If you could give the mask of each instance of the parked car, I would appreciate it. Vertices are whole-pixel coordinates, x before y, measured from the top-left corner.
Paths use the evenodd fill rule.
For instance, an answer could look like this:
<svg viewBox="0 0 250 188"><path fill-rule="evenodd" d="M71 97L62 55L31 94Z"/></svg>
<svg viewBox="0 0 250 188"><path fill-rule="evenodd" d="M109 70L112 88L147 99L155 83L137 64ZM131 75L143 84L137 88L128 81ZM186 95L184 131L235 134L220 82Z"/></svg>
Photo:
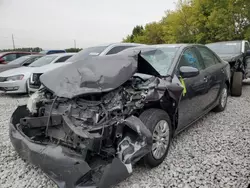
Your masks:
<svg viewBox="0 0 250 188"><path fill-rule="evenodd" d="M34 62L36 60L43 56L44 55L26 55L28 56L24 56L12 61L7 64L0 64L0 72L2 72L10 69L17 68L23 66L27 66Z"/></svg>
<svg viewBox="0 0 250 188"><path fill-rule="evenodd" d="M30 64L29 66L25 66L5 71L0 73L0 91L4 91L6 93L27 93L28 91L27 83L30 76L33 71L38 67L45 66L43 65L58 63L64 61L65 61L73 55L76 53L64 53L62 54L56 54L44 56Z"/></svg>
<svg viewBox="0 0 250 188"><path fill-rule="evenodd" d="M222 111L226 108L230 78L230 68L228 63L222 60L208 48L202 45L189 45L173 44L170 45L143 46L125 50L117 54L109 56L99 56L82 60L75 59L73 63L58 68L43 74L40 79L43 85L40 89L29 98L27 105L17 107L11 118L9 131L12 144L19 155L27 161L38 166L56 183L65 187L92 187L107 188L121 181L132 173L134 164L141 160L148 166L155 167L161 164L167 155L172 138L177 134L211 110ZM211 62L205 62L208 54Z"/></svg>
<svg viewBox="0 0 250 188"><path fill-rule="evenodd" d="M44 50L38 53L41 53L39 54L47 55L61 53L66 53L66 50Z"/></svg>
<svg viewBox="0 0 250 188"><path fill-rule="evenodd" d="M96 46L87 48L84 49L67 60L65 63L73 62L76 60L74 59L81 60L82 60L91 56L102 56L115 54L124 50L128 48L139 46L142 44L128 43L112 43L114 44ZM63 64L51 64L43 67L37 68L32 74L29 80L28 84L29 90L30 92L34 92L38 90L40 88L41 84L39 79L42 74L48 71L52 70L61 66L63 66Z"/></svg>
<svg viewBox="0 0 250 188"><path fill-rule="evenodd" d="M18 52L14 51L16 52L0 52L0 64L6 64L14 60L23 56L34 54L36 53L28 52Z"/></svg>
<svg viewBox="0 0 250 188"><path fill-rule="evenodd" d="M250 45L248 41L243 40L241 41L227 41L208 44L207 43L207 47L208 47L218 54L222 59L228 62L229 62L231 69L231 76L232 74L231 81L231 92L232 96L241 96L242 92L242 80L245 79L249 78L250 68Z"/></svg>

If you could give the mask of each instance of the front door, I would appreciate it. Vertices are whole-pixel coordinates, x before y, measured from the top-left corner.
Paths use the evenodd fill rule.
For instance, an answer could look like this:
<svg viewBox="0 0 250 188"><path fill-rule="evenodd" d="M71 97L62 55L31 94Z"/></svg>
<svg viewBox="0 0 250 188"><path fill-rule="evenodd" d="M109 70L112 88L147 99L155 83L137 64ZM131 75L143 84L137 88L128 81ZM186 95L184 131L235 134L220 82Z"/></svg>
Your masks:
<svg viewBox="0 0 250 188"><path fill-rule="evenodd" d="M183 78L184 84L185 82L186 92L183 96L179 105L179 110L178 126L177 131L184 128L186 126L192 122L197 118L202 115L203 111L203 110L207 104L206 99L207 101L208 93L208 80L209 74L204 70L205 68L204 63L203 65L202 60L198 54L196 49L193 47L191 48L185 49L177 67L177 76L179 73L179 68L182 66L191 66L196 68L201 72L196 77L188 78Z"/></svg>

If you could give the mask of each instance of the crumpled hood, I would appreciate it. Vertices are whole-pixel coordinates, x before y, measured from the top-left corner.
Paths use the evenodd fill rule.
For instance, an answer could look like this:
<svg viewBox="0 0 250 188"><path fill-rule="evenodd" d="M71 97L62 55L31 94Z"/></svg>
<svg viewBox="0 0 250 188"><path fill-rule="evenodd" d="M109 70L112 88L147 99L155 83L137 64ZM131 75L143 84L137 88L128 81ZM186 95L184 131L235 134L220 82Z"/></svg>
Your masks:
<svg viewBox="0 0 250 188"><path fill-rule="evenodd" d="M20 68L16 68L2 72L0 73L0 77L7 77L16 75L25 74L23 75L29 74L33 73L31 72L36 68L34 67L18 67Z"/></svg>
<svg viewBox="0 0 250 188"><path fill-rule="evenodd" d="M234 59L241 55L242 54L218 54L220 58L224 60L225 61L229 62L234 61Z"/></svg>
<svg viewBox="0 0 250 188"><path fill-rule="evenodd" d="M134 50L133 52L104 56L89 57L83 61L79 61L72 63L66 65L53 70L43 74L40 78L42 84L48 89L52 91L59 97L72 98L80 95L97 93L106 92L113 90L120 86L132 77L136 72L138 68L138 58L142 56L140 56L140 51ZM144 59L143 69L148 68L142 72L148 74L147 71L151 70L153 75L159 75L159 73L148 63Z"/></svg>
<svg viewBox="0 0 250 188"><path fill-rule="evenodd" d="M56 68L61 67L69 63L67 62L68 63L64 62L62 63L56 63L45 65L41 67L37 67L33 72L34 73L44 73L52 70Z"/></svg>

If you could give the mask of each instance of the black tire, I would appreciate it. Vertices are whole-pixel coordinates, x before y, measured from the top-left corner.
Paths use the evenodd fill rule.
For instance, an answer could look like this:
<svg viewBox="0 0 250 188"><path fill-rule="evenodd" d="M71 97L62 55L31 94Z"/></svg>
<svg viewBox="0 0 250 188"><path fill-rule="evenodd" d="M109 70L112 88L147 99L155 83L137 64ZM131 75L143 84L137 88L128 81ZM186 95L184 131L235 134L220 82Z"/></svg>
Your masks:
<svg viewBox="0 0 250 188"><path fill-rule="evenodd" d="M156 126L159 121L164 120L167 122L169 130L169 139L168 137L169 142L168 143L164 154L161 158L157 159L154 157L152 151L145 156L144 156L143 160L145 165L151 167L151 168L155 167L159 165L163 162L167 155L172 138L173 132L172 126L171 125L171 121L168 114L164 111L160 109L147 109L149 110L145 110L139 117L141 120L145 125L151 132L153 134L154 131Z"/></svg>
<svg viewBox="0 0 250 188"><path fill-rule="evenodd" d="M234 72L232 80L231 90L231 94L232 96L236 96L238 97L242 95L242 89L243 73L241 72Z"/></svg>
<svg viewBox="0 0 250 188"><path fill-rule="evenodd" d="M220 94L219 100L219 104L212 110L215 112L221 112L225 110L227 104L228 92L228 88L226 84L225 84L222 89L222 90ZM227 98L224 98L225 97Z"/></svg>
<svg viewBox="0 0 250 188"><path fill-rule="evenodd" d="M245 79L246 79L250 78L250 58L247 58L246 61L246 68L245 73L246 71Z"/></svg>
<svg viewBox="0 0 250 188"><path fill-rule="evenodd" d="M26 93L24 93L29 95L30 94L28 86L28 80L26 83Z"/></svg>

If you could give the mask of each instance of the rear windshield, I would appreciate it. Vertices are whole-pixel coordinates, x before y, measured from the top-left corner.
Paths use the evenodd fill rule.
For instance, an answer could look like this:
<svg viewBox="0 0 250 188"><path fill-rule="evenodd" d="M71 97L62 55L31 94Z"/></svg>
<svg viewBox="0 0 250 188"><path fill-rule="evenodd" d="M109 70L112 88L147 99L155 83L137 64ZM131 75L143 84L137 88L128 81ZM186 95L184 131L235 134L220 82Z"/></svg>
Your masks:
<svg viewBox="0 0 250 188"><path fill-rule="evenodd" d="M241 53L241 42L237 42L238 41L234 42L227 42L215 43L207 44L206 46L208 47L216 53L219 54L237 54Z"/></svg>
<svg viewBox="0 0 250 188"><path fill-rule="evenodd" d="M22 57L21 57L8 63L8 64L13 65L17 65L21 64L26 60L32 57L28 56L24 56Z"/></svg>
<svg viewBox="0 0 250 188"><path fill-rule="evenodd" d="M29 67L39 67L49 64L55 59L57 58L57 56L53 56L49 55L50 56L46 56L42 57L39 59L30 64Z"/></svg>
<svg viewBox="0 0 250 188"><path fill-rule="evenodd" d="M108 46L98 46L94 47L86 48L82 50L78 53L74 55L65 62L75 62L81 60L83 60L90 56L99 56L101 52L102 53L107 47Z"/></svg>

